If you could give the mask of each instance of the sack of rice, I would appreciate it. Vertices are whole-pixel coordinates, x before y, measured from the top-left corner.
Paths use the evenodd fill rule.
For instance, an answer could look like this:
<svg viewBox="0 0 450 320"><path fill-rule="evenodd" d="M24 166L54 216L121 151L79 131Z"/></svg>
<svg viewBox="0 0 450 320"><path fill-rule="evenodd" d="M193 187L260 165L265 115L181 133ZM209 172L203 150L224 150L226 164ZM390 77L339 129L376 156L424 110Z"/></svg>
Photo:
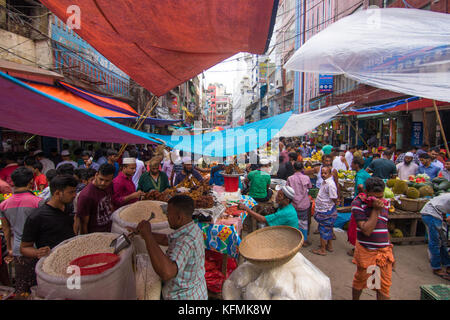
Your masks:
<svg viewBox="0 0 450 320"><path fill-rule="evenodd" d="M123 250L119 254L120 260L116 265L99 274L82 276L77 273L77 268L69 267L71 261L82 256L99 253L111 253L115 250L110 245L111 241L119 236L119 234L109 233L94 233L86 235L80 235L64 241L53 249L49 255L40 259L37 264L35 269L37 277L37 295L46 299L100 300L120 300L136 299L135 279L133 274L132 259L133 247L131 246Z"/></svg>
<svg viewBox="0 0 450 320"><path fill-rule="evenodd" d="M160 300L162 284L161 280L154 270L149 257L147 254L137 254L136 257L136 278L137 300Z"/></svg>
<svg viewBox="0 0 450 320"><path fill-rule="evenodd" d="M116 210L112 215L112 232L121 234L123 233L127 234L129 232L126 227L136 228L139 222L146 220L150 217L152 211L155 213L155 217L150 222L152 227L152 231L156 233L169 234L175 230L170 229L166 216L161 208L161 204L168 204L158 201L154 201L146 200L144 201L140 201L133 204L122 207ZM132 240L136 254L147 254L145 242L140 236L134 236Z"/></svg>
<svg viewBox="0 0 450 320"><path fill-rule="evenodd" d="M152 212L156 215L150 222L153 230L165 229L169 227L167 216L162 210L161 205L166 204L165 202L148 200L143 200L120 208L113 212L112 216L113 226L119 227L123 229L130 227L135 228L141 220L146 220L150 217Z"/></svg>

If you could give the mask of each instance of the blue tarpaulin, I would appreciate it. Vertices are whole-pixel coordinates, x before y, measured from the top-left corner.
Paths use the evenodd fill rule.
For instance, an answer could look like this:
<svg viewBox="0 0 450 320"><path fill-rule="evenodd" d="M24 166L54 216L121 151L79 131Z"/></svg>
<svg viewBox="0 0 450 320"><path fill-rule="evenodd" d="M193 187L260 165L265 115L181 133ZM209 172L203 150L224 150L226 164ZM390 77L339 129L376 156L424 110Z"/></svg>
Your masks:
<svg viewBox="0 0 450 320"><path fill-rule="evenodd" d="M391 109L404 104L415 101L420 100L420 97L410 97L412 98L403 99L388 103L380 105L357 109L352 109L349 111L354 112L360 114L372 112L380 112L393 111L389 109Z"/></svg>
<svg viewBox="0 0 450 320"><path fill-rule="evenodd" d="M155 134L149 134L150 137L161 140L170 147L188 152L215 157L223 157L236 155L252 151L262 146L275 137L291 116L291 111L276 116L242 126L221 131L195 135L186 134L184 135L171 135L171 136Z"/></svg>

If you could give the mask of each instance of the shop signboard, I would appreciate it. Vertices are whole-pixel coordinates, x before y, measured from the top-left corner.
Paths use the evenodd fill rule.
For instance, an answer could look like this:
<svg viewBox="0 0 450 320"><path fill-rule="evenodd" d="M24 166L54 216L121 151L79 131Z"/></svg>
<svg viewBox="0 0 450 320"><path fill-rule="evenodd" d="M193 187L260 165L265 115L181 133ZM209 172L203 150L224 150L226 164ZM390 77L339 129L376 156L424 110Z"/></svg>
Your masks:
<svg viewBox="0 0 450 320"><path fill-rule="evenodd" d="M319 77L319 93L328 93L333 92L333 75L326 75L320 74Z"/></svg>
<svg viewBox="0 0 450 320"><path fill-rule="evenodd" d="M421 122L412 122L411 142L411 145L414 146L421 146L423 143L423 123Z"/></svg>
<svg viewBox="0 0 450 320"><path fill-rule="evenodd" d="M268 67L267 63L263 62L262 62L260 63L259 64L259 83L266 83L267 81L267 75Z"/></svg>

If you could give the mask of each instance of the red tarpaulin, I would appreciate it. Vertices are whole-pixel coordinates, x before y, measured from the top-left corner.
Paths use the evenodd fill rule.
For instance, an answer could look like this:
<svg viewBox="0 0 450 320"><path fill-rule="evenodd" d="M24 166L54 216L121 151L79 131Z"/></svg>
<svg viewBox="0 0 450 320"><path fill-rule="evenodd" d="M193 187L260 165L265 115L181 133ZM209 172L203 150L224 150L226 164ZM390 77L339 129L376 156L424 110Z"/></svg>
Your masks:
<svg viewBox="0 0 450 320"><path fill-rule="evenodd" d="M72 12L67 13L69 7L76 4L80 9L80 29L73 30L109 60L141 85L160 97L171 89L238 52L248 52L262 55L267 49L273 28L279 0L190 0L171 0L161 1L141 0L137 1L117 0L42 0L41 2L57 16L64 21L74 16Z"/></svg>

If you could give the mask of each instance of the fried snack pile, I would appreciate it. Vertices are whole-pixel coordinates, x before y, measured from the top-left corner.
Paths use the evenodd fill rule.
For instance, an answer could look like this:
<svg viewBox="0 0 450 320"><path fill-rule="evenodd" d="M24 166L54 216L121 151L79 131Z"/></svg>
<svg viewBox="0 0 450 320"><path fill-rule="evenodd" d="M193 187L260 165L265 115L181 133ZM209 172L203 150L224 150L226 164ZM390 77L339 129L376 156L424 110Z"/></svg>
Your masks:
<svg viewBox="0 0 450 320"><path fill-rule="evenodd" d="M224 170L226 174L242 174L243 172L243 170L236 164L232 164L227 166L226 166L225 170Z"/></svg>
<svg viewBox="0 0 450 320"><path fill-rule="evenodd" d="M211 188L207 182L200 182L193 177L189 180L187 176L185 179L176 186L172 188L167 189L163 192L159 192L155 190L149 192L146 197L147 200L155 200L159 201L168 202L171 197L182 194L190 196L194 200L194 204L196 209L203 208L210 208L214 206L214 198L210 194ZM190 192L178 192L177 189L179 188L186 188L190 189Z"/></svg>

